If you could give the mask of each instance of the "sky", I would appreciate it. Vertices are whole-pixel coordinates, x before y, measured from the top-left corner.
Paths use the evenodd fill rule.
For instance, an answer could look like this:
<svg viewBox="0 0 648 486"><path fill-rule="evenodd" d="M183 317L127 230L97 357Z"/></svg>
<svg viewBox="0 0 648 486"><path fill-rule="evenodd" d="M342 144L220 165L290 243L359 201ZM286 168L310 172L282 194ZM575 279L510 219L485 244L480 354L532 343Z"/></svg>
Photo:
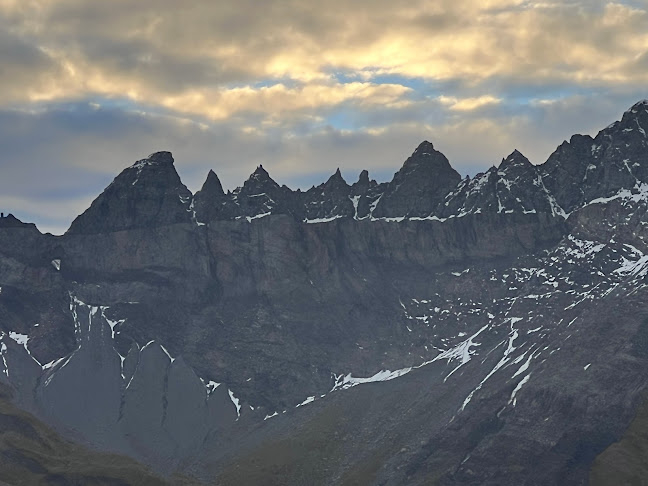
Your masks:
<svg viewBox="0 0 648 486"><path fill-rule="evenodd" d="M615 120L634 103L648 97L648 0L587 1L459 0L319 0L182 0L0 0L0 210L36 224L41 231L61 234L122 169L156 151L171 150L182 181L195 193L212 168L228 190L236 188L262 163L278 183L304 189L322 182L339 167L350 184L365 167L377 181L388 181L421 141L430 140L462 175L475 175L518 149L534 163L543 163L559 144L576 132L594 134Z"/></svg>

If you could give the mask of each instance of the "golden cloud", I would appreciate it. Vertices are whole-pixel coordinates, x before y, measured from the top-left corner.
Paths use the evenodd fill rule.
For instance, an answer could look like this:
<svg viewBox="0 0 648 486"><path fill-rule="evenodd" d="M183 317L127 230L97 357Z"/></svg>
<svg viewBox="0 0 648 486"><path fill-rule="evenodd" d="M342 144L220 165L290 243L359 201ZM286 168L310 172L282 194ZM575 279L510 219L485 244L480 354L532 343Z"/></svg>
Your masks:
<svg viewBox="0 0 648 486"><path fill-rule="evenodd" d="M643 68L648 47L648 10L617 2L528 2L520 0L417 0L403 6L389 0L328 1L316 5L307 0L285 0L222 2L187 1L180 10L175 0L93 2L85 0L0 0L0 15L11 34L49 56L58 69L32 65L33 77L23 73L1 96L7 102L71 99L87 96L128 97L141 103L159 105L179 112L221 119L243 112L313 114L317 109L351 101L364 106L407 106L407 87L371 82L377 75L394 75L444 81L453 80L474 88L472 95L456 100L450 92L440 101L454 111L468 111L500 101L496 93L480 91L479 84L491 79L517 82L615 85L626 84L640 86L648 80L648 69ZM345 72L361 82L342 83L336 80L334 72ZM254 87L259 81L275 83L266 87ZM6 69L23 69L17 60Z"/></svg>

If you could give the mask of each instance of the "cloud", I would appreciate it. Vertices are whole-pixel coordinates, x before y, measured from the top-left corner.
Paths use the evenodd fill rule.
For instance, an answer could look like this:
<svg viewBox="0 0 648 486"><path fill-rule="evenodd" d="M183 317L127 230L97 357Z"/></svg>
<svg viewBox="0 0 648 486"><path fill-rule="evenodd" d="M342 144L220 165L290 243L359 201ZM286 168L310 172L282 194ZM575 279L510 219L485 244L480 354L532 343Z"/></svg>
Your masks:
<svg viewBox="0 0 648 486"><path fill-rule="evenodd" d="M441 95L438 100L444 105L448 106L450 110L461 111L472 111L488 105L496 104L500 103L501 99L490 95L486 95L475 97L459 99L456 97L452 97Z"/></svg>
<svg viewBox="0 0 648 486"><path fill-rule="evenodd" d="M648 45L648 16L647 9L618 2L544 2L460 0L414 1L407 6L386 0L347 2L332 0L317 5L305 0L270 0L262 4L249 0L232 3L187 1L181 10L172 0L97 2L73 0L17 2L4 0L0 9L13 35L43 55L40 72L47 73L52 83L43 83L44 76L18 79L13 85L24 88L0 95L12 101L85 99L88 95L127 96L137 102L152 104L166 100L166 106L180 112L218 118L230 116L253 105L258 111L272 112L289 98L287 106L315 110L321 105L344 100L354 91L331 82L330 70L344 70L370 78L388 73L432 81L457 80L475 89L469 97L499 96L498 92L480 92L479 86L491 79L520 79L538 83L558 82L603 85L646 83L648 72L640 67ZM273 80L270 87L255 87L260 80ZM302 86L287 86L285 79Z"/></svg>

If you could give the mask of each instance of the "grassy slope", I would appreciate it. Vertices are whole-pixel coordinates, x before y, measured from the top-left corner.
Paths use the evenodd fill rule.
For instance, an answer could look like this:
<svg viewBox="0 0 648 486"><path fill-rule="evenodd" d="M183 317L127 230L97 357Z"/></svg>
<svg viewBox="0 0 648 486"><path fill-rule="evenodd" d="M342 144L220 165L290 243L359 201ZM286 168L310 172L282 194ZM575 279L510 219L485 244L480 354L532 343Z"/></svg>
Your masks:
<svg viewBox="0 0 648 486"><path fill-rule="evenodd" d="M648 485L648 400L640 406L635 418L619 442L613 444L597 457L590 472L590 486L629 485L635 486Z"/></svg>
<svg viewBox="0 0 648 486"><path fill-rule="evenodd" d="M0 484L19 485L104 485L108 486L129 485L191 484L180 478L165 480L156 476L145 467L131 459L118 455L96 452L66 440L33 416L15 407L10 400L10 391L5 385L0 385Z"/></svg>

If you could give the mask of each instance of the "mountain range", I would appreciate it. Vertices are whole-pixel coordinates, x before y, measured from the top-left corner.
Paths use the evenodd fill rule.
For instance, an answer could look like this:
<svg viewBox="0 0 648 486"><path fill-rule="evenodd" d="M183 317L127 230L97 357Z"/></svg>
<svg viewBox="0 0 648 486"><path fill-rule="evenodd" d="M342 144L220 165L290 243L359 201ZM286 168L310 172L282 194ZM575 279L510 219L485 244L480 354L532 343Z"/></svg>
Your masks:
<svg viewBox="0 0 648 486"><path fill-rule="evenodd" d="M0 480L13 484L297 484L455 485L640 484L645 481L648 343L648 228L648 101L640 101L595 136L575 135L560 145L544 164L534 165L517 150L485 172L463 179L431 142L422 142L388 183L376 183L365 169L351 185L337 171L325 182L304 192L278 185L260 165L242 186L227 193L213 170L195 195L181 183L170 152L157 152L124 169L61 236L50 236L10 215L0 219L0 420Z"/></svg>

